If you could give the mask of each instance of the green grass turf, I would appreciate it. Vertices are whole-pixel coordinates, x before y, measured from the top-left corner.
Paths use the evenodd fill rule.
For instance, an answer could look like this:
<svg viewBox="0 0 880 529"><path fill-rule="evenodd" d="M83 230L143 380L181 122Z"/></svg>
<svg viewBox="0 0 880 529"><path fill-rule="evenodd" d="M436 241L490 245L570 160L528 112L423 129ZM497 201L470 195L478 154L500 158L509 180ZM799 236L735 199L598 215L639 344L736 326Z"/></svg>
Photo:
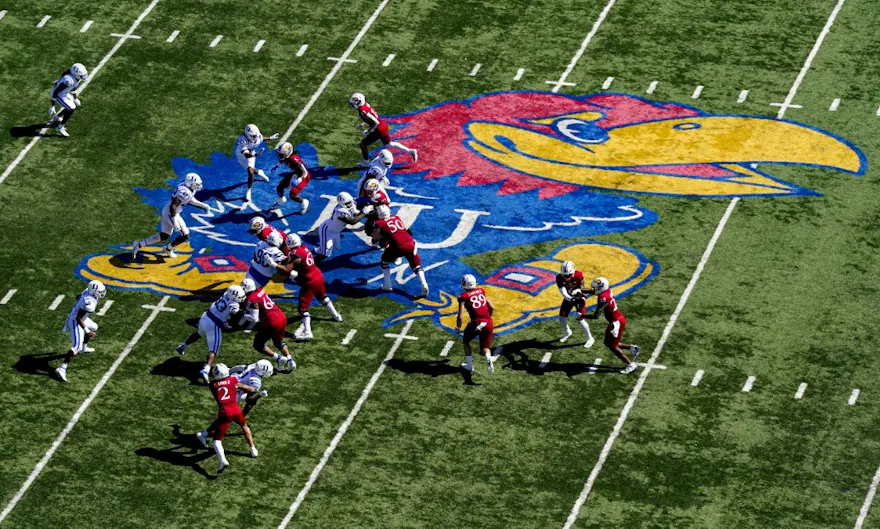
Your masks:
<svg viewBox="0 0 880 529"><path fill-rule="evenodd" d="M876 304L876 184L871 171L860 179L816 169L773 169L780 178L821 191L824 197L741 200L660 361L670 369L652 373L578 522L578 527L812 527L852 526L877 463L876 406L866 353L877 326L869 307ZM144 39L125 44L83 96L87 106L71 120L72 141L45 139L0 188L0 229L14 244L0 245L0 294L15 287L21 292L4 307L0 359L11 367L22 355L63 351L67 344L58 331L72 299L50 314L45 308L59 292L73 297L82 287L71 271L84 254L149 234L157 219L131 188L163 186L176 155L203 161L214 151L227 152L243 123L255 121L265 130L285 130L321 81L373 10L376 3L357 2L295 10L281 3L260 3L244 14L235 2L212 2L209 17L200 3L161 2L137 31ZM564 522L636 379L602 374L565 376L600 357L615 367L608 351L561 347L546 370L536 368L545 349L529 341L556 337L554 320L499 338L508 354L491 380L478 360L475 387L467 387L451 368L462 358L459 344L444 364L437 355L449 336L422 320L411 327L419 342L404 342L294 520L299 527L553 527ZM392 343L375 331L399 306L385 300L342 300L337 304L347 319L341 326L317 321L318 342L294 349L302 369L268 382L271 395L251 415L261 458L232 457L233 468L219 480L205 479L217 462L208 452L176 448L174 424L190 435L212 419L214 406L204 390L182 375L170 351L205 306L172 300L176 313L161 313L10 517L10 525L190 527L200 519L259 526L276 526ZM411 111L434 103L502 89L543 89L563 71L605 2L456 3L455 10L437 2L391 2L345 66L293 136L315 144L323 159L340 165L358 159L346 98L354 88L366 92L384 114ZM707 86L697 106L711 112L776 113L767 103L782 101L833 6L828 0L766 6L746 2L618 3L569 79L576 94L597 91L607 75L617 77L611 90L642 94L652 80L661 81L653 99L688 102L696 84ZM75 59L94 65L113 45L106 33L125 30L143 6L133 1L93 10L88 2L73 2L41 31L31 28L53 4L14 5L0 25L0 54L17 74L0 79L0 123L5 129L45 115L45 93L57 73ZM69 385L10 369L6 414L13 433L0 439L0 453L12 455L0 469L0 497L9 499L143 320L156 295L110 291L116 304L100 322L99 351L74 362ZM659 277L620 303L630 322L626 335L650 354L728 201L638 197L661 218L647 229L602 238L634 247L661 265ZM870 2L849 0L795 102L805 106L787 116L840 133L872 155L875 65L866 62L877 42L867 29L878 16ZM545 254L556 242L477 256L472 261L481 271ZM228 364L254 359L247 335L229 335L223 343ZM0 143L3 168L28 140L23 138ZM198 343L183 360L191 374L204 346ZM696 368L708 371L698 389L687 385ZM864 389L856 408L845 405L852 387ZM350 327L360 329L350 347L337 345ZM759 377L752 394L739 393L747 375ZM804 401L791 399L801 381L810 383ZM833 96L845 98L837 114L825 111ZM232 437L227 450L245 452L244 440ZM741 89L752 91L747 104L735 104ZM97 22L86 35L77 32L87 18ZM379 66L389 52L399 55L389 68ZM163 42L174 28L182 32L173 45ZM226 35L217 49L206 46L216 34ZM268 42L258 55L250 51L259 38ZM484 65L476 78L466 75L477 61ZM518 67L527 69L521 82L511 80ZM434 73L424 71L432 58L440 59ZM294 57L302 43L310 44L305 57Z"/></svg>

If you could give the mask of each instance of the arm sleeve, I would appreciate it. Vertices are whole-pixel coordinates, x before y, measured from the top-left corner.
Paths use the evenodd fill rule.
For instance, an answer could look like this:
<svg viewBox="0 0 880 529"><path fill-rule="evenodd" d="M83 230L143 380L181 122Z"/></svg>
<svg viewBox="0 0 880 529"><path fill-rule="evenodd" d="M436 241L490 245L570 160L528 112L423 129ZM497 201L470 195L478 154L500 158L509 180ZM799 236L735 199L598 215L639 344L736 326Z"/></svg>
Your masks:
<svg viewBox="0 0 880 529"><path fill-rule="evenodd" d="M568 293L567 289L563 286L562 286L558 288L563 298L567 301L571 301L572 299L571 295Z"/></svg>
<svg viewBox="0 0 880 529"><path fill-rule="evenodd" d="M194 197L192 199L191 197L189 204L200 208L206 210L206 211L210 209L210 206L198 200Z"/></svg>

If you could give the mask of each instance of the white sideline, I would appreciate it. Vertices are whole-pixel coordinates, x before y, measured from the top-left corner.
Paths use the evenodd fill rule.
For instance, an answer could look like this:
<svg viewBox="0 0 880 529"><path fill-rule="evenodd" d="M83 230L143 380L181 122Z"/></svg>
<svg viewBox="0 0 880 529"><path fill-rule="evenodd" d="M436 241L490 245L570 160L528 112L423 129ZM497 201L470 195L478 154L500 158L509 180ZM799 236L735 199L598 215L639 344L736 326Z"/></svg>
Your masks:
<svg viewBox="0 0 880 529"><path fill-rule="evenodd" d="M592 27L590 31L583 40L581 45L557 82L548 82L555 85L550 92L557 93L562 86L570 85L565 82L586 50L589 44L600 28L614 4L617 0L609 0Z"/></svg>
<svg viewBox="0 0 880 529"><path fill-rule="evenodd" d="M2 184L9 175L21 162L30 150L38 143L45 133L47 129L43 128L40 133L31 140L0 176L0 184ZM84 81L77 91L80 95L97 74L109 60L128 39L126 38L120 38L107 54L90 73L89 78ZM141 13L128 30L126 34L130 36L145 18L159 2L159 0L153 0L142 13Z"/></svg>
<svg viewBox="0 0 880 529"><path fill-rule="evenodd" d="M111 366L99 381L46 452L23 484L6 506L0 515L0 524L4 521L34 482L53 456L56 451L78 422L84 413L127 356L139 341L160 312L172 310L164 307L170 296L164 296L154 308L135 335L128 343Z"/></svg>
<svg viewBox="0 0 880 529"><path fill-rule="evenodd" d="M285 142L293 133L331 81L346 62L356 46L373 24L390 0L383 0L376 9L342 55L335 62L334 66L324 79L316 91L278 142L280 144Z"/></svg>
<svg viewBox="0 0 880 529"><path fill-rule="evenodd" d="M408 320L399 334L395 335L395 340L387 355L369 381L352 409L323 454L319 462L313 470L304 486L297 496L286 515L279 525L278 529L284 529L289 524L311 488L314 484L344 435L352 423L380 377L397 350L406 338L415 338L407 334L412 325L414 320Z"/></svg>
<svg viewBox="0 0 880 529"><path fill-rule="evenodd" d="M870 485L869 490L862 507L854 527L854 529L861 529L870 510L879 484L880 484L880 467L879 467L875 474Z"/></svg>

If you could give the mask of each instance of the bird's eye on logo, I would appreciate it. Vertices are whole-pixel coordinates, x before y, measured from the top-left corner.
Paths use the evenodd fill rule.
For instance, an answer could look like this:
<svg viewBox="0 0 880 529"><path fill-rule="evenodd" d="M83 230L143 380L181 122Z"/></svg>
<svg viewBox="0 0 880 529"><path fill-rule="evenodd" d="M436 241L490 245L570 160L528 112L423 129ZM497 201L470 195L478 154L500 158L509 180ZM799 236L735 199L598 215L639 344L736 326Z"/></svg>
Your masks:
<svg viewBox="0 0 880 529"><path fill-rule="evenodd" d="M686 131L687 130L694 130L699 129L703 126L699 123L688 122L684 123L679 123L673 126L673 129Z"/></svg>
<svg viewBox="0 0 880 529"><path fill-rule="evenodd" d="M594 122L590 122L575 118L563 118L554 122L552 126L558 133L573 141L583 144L601 144L608 140L608 133Z"/></svg>

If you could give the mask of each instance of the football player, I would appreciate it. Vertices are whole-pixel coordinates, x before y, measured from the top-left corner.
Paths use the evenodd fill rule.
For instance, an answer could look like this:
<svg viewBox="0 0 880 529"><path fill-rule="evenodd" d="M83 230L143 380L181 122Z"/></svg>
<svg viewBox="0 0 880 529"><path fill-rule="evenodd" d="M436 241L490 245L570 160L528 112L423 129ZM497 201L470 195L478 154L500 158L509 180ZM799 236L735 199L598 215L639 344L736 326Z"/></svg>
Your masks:
<svg viewBox="0 0 880 529"><path fill-rule="evenodd" d="M568 324L568 317L573 308L579 314L577 320L584 333L586 340L584 347L589 348L593 345L595 340L591 334L589 326L583 317L586 309L586 304L584 294L584 277L582 272L576 270L575 264L571 261L565 261L562 265L560 274L556 275L556 283L563 298L559 312L559 322L563 333L559 340L564 343L571 337L572 332Z"/></svg>
<svg viewBox="0 0 880 529"><path fill-rule="evenodd" d="M276 172L282 165L287 167L291 171L283 173L281 181L276 188L278 199L269 209L276 213L279 217L283 215L279 207L287 201L283 190L290 184L289 197L301 205L300 214L306 214L309 209L309 200L299 196L310 181L310 175L303 161L290 142L283 142L275 151L279 161L270 172Z"/></svg>
<svg viewBox="0 0 880 529"><path fill-rule="evenodd" d="M284 233L266 222L264 218L260 216L256 216L251 219L248 229L248 232L257 237L261 241L266 241L270 233L275 232L279 233L283 239L286 235ZM289 253L289 249L287 248L286 244L282 243L281 250L285 255Z"/></svg>
<svg viewBox="0 0 880 529"><path fill-rule="evenodd" d="M372 241L374 245L378 244L385 249L381 257L381 267L384 278L382 290L392 291L390 266L394 262L402 257L406 258L412 270L419 280L422 288L421 297L427 297L429 289L421 263L420 257L417 253L417 245L411 234L411 230L406 227L400 217L391 214L390 209L387 205L380 205L375 208L377 217L372 234Z"/></svg>
<svg viewBox="0 0 880 529"><path fill-rule="evenodd" d="M181 214L186 205L192 205L207 211L212 211L211 207L195 198L195 193L202 189L202 179L197 173L188 173L183 182L177 186L168 203L164 206L161 217L160 232L155 234L148 238L132 243L132 262L136 259L138 253L143 247L161 241L167 241L175 231L180 234L164 248L169 258L176 258L174 248L189 239L189 230Z"/></svg>
<svg viewBox="0 0 880 529"><path fill-rule="evenodd" d="M495 308L485 295L485 291L477 286L475 276L466 273L461 280L461 285L464 290L458 297L458 313L456 321L456 334L460 333L463 318L466 311L469 315L470 321L464 330L463 341L466 362L461 364L462 368L468 371L473 371L473 364L472 351L470 343L475 337L479 337L479 347L487 362L487 368L490 375L494 373L494 362L490 350L493 334L493 325L492 316Z"/></svg>
<svg viewBox="0 0 880 529"><path fill-rule="evenodd" d="M318 228L319 244L315 257L318 264L332 255L334 249L340 245L340 234L342 230L361 221L369 210L365 211L358 211L354 200L348 192L342 192L337 195L337 204L330 217L322 222Z"/></svg>
<svg viewBox="0 0 880 529"><path fill-rule="evenodd" d="M81 293L68 316L62 329L64 333L70 333L71 339L71 346L66 355L65 359L55 371L56 376L62 381L67 382L67 369L74 356L81 353L94 352L93 348L87 345L89 341L95 337L98 326L89 316L97 310L98 300L106 296L106 287L99 281L93 280L88 283L87 288Z"/></svg>
<svg viewBox="0 0 880 529"><path fill-rule="evenodd" d="M70 137L65 125L70 118L75 109L81 106L81 102L78 96L77 89L82 82L88 79L88 71L82 63L76 63L63 73L60 79L55 82L50 92L51 104L49 110L50 119L48 127L54 126L60 135L64 137ZM56 105L61 108L58 111Z"/></svg>
<svg viewBox="0 0 880 529"><path fill-rule="evenodd" d="M210 389L218 405L218 416L208 428L196 434L198 440L204 448L208 448L207 439L209 430L214 432L213 448L221 462L216 473L222 473L229 465L222 442L232 422L239 424L250 447L250 457L258 457L258 452L251 431L247 424L241 408L237 401L238 392L254 393L254 388L242 383L236 375L230 375L229 370L225 364L219 363L212 368Z"/></svg>
<svg viewBox="0 0 880 529"><path fill-rule="evenodd" d="M255 284L261 288L265 286L271 279L276 272L286 272L284 264L286 257L281 249L283 242L283 233L278 231L274 231L268 234L266 240L259 242L255 248L254 255L250 268L245 276L254 281Z"/></svg>
<svg viewBox="0 0 880 529"><path fill-rule="evenodd" d="M374 179L384 186L388 186L390 182L387 177L388 172L393 165L393 154L387 149L382 149L365 170L363 175L358 182L358 196L368 196L363 187L369 179Z"/></svg>
<svg viewBox="0 0 880 529"><path fill-rule="evenodd" d="M175 349L179 355L184 355L187 347L202 337L206 339L208 347L207 361L199 373L207 385L209 381L209 370L220 351L223 330L230 330L230 318L240 311L240 304L245 302L246 297L242 288L236 284L227 288L224 294L203 313L200 318L197 331L193 332L188 338Z"/></svg>
<svg viewBox="0 0 880 529"><path fill-rule="evenodd" d="M387 122L381 118L371 105L366 102L365 97L362 93L354 93L349 99L349 103L352 108L357 111L362 122L358 124L359 129L363 131L364 137L360 143L363 160L360 165L365 166L369 164L369 147L374 143L381 140L383 145L397 148L406 152L412 156L414 164L418 159L417 154L417 150L409 148L399 142L391 141Z"/></svg>
<svg viewBox="0 0 880 529"><path fill-rule="evenodd" d="M638 369L635 362L638 358L640 349L638 345L629 345L621 342L624 330L626 326L626 320L619 309L607 279L603 277L597 277L592 281L591 286L587 293L597 295L597 305L594 313L581 316L587 319L597 319L600 313L604 314L607 321L609 322L605 332L604 343L616 356L627 365L621 372L626 375ZM633 353L631 361L623 351L625 349Z"/></svg>
<svg viewBox="0 0 880 529"><path fill-rule="evenodd" d="M237 138L234 148L234 157L242 169L247 171L248 178L247 183L246 203L251 202L251 191L255 175L260 176L264 181L268 182L269 178L262 169L255 169L256 158L265 150L260 146L264 143L264 138L257 126L253 124L248 124L245 129L243 134ZM276 139L281 135L277 133L269 137L270 141Z"/></svg>
<svg viewBox="0 0 880 529"><path fill-rule="evenodd" d="M375 209L382 205L390 207L391 203L390 197L387 192L377 179L372 178L366 180L360 191L360 195L356 201L357 207L366 212L366 219L364 230L367 235L372 234L377 217Z"/></svg>
<svg viewBox="0 0 880 529"><path fill-rule="evenodd" d="M271 364L268 360L262 359L255 363L244 365L237 365L230 368L230 373L236 373L241 383L251 387L254 391L250 392L239 390L237 398L239 402L244 402L245 406L243 410L243 415L246 416L260 398L268 397L268 391L263 389L263 379L273 376L273 368Z"/></svg>
<svg viewBox="0 0 880 529"><path fill-rule="evenodd" d="M313 338L309 308L314 298L317 297L330 313L334 321L341 322L342 317L326 293L324 277L308 247L303 244L299 236L293 232L287 235L286 243L290 250L287 267L287 271L300 287L298 305L298 309L302 322L302 329L295 333L296 340L308 341Z"/></svg>
<svg viewBox="0 0 880 529"><path fill-rule="evenodd" d="M262 288L257 287L253 280L246 277L241 282L241 286L246 296L246 307L242 319L241 324L250 330L259 323L259 330L254 338L253 345L254 349L276 360L278 371L285 367L290 370L296 369L296 364L284 340L287 323L287 318L283 311L272 301ZM270 339L281 352L280 354L272 351L266 344Z"/></svg>

